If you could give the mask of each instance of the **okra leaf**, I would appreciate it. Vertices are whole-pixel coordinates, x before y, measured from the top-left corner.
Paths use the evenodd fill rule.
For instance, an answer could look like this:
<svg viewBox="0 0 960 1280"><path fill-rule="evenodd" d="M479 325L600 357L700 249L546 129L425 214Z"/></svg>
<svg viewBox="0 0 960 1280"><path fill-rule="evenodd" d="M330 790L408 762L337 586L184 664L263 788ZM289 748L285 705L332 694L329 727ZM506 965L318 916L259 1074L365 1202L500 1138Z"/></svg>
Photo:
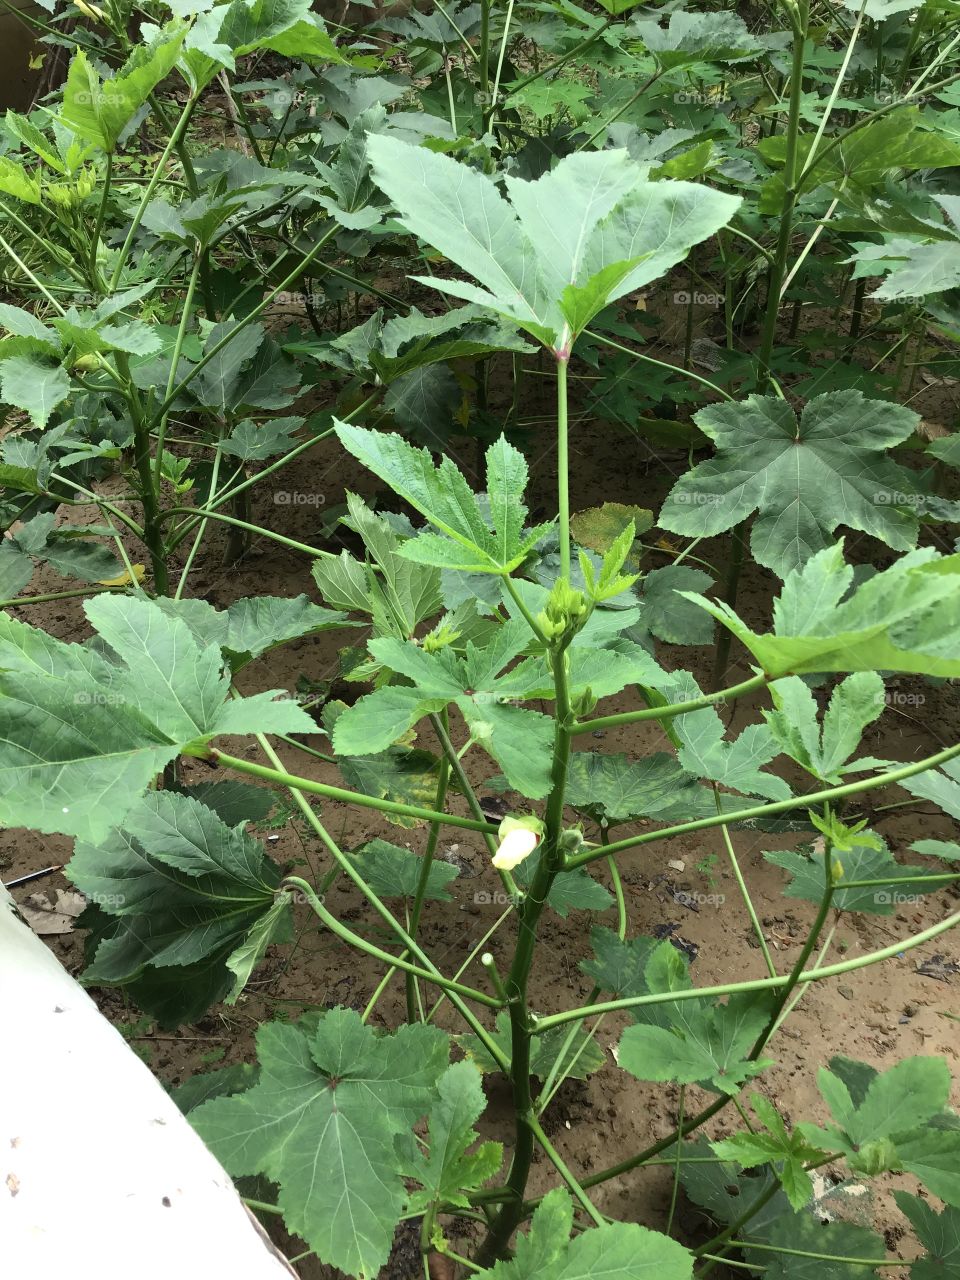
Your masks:
<svg viewBox="0 0 960 1280"><path fill-rule="evenodd" d="M917 540L918 518L910 497L918 492L914 475L894 462L887 451L914 432L919 416L903 406L865 399L858 390L832 391L808 401L799 420L786 400L752 395L743 403L710 405L694 415L697 426L716 443L716 456L697 465L678 481L663 504L658 522L667 531L697 537L710 536L732 528L757 511L751 534L751 549L756 560L784 577L827 546L839 524L871 534L897 550L906 552Z"/></svg>
<svg viewBox="0 0 960 1280"><path fill-rule="evenodd" d="M669 822L690 820L716 813L716 803L712 792L701 785L697 777L685 771L675 758L664 753L655 753L640 760L632 760L624 754L573 752L568 765L566 802L579 811L612 826L646 816Z"/></svg>
<svg viewBox="0 0 960 1280"><path fill-rule="evenodd" d="M811 1200L814 1186L803 1164L827 1154L818 1148L811 1147L798 1132L790 1133L772 1103L762 1095L756 1094L751 1099L754 1109L767 1132L743 1131L721 1141L709 1144L720 1159L732 1161L744 1168L752 1168L768 1163L772 1165L792 1207L796 1212Z"/></svg>
<svg viewBox="0 0 960 1280"><path fill-rule="evenodd" d="M577 333L602 306L649 283L685 257L690 248L726 225L738 206L739 199L692 184L647 181L643 170L621 149L575 153L562 159L553 169L535 181L507 178L508 202L490 177L449 157L381 135L369 138L368 147L375 181L394 203L405 226L471 275L480 284L430 277L425 283L467 301L481 304L504 316L565 357Z"/></svg>
<svg viewBox="0 0 960 1280"><path fill-rule="evenodd" d="M903 1169L915 1175L930 1192L952 1206L960 1208L960 1130L956 1126L956 1116L948 1112L949 1127L937 1127L933 1124L898 1138L896 1144L897 1158ZM945 1118L941 1116L935 1119L941 1121Z"/></svg>
<svg viewBox="0 0 960 1280"><path fill-rule="evenodd" d="M527 480L527 464L523 456L502 438L487 451L487 481L491 496L492 529L464 476L447 455L437 467L426 449L415 448L396 434L381 433L337 421L336 431L344 447L444 534L442 538L426 532L402 544L399 554L429 565L501 574L516 568L545 531L544 527L521 533L526 510L523 498Z"/></svg>
<svg viewBox="0 0 960 1280"><path fill-rule="evenodd" d="M607 991L618 997L635 996L647 994L649 990L645 976L646 967L653 953L660 944L656 939L640 935L630 940L621 940L615 931L596 925L591 928L590 937L595 959L583 960L579 966L587 975L592 977L603 991Z"/></svg>
<svg viewBox="0 0 960 1280"><path fill-rule="evenodd" d="M352 625L344 613L329 610L313 603L304 593L293 598L264 596L245 597L221 611L198 599L176 600L160 597L154 604L168 616L182 620L200 647L216 645L230 661L231 670L238 671L249 662L283 643L339 627Z"/></svg>
<svg viewBox="0 0 960 1280"><path fill-rule="evenodd" d="M887 1169L913 1171L935 1193L950 1202L960 1190L957 1160L960 1149L960 1131L953 1113L945 1110L950 1091L950 1072L944 1059L918 1056L904 1059L888 1070L874 1075L861 1099L855 1101L841 1077L824 1067L818 1073L818 1084L836 1122L825 1129L805 1123L796 1126L800 1135L810 1142L843 1151L852 1169L871 1175Z"/></svg>
<svg viewBox="0 0 960 1280"><path fill-rule="evenodd" d="M433 1026L407 1025L390 1035L378 1035L351 1009L334 1009L296 1024L269 1023L260 1027L256 1039L261 1074L258 1083L242 1094L212 1099L190 1112L191 1123L232 1175L264 1174L279 1185L279 1203L288 1229L302 1237L324 1263L359 1277L375 1276L387 1261L394 1232L408 1197L402 1180L405 1170L396 1140L430 1109L448 1060L448 1037Z"/></svg>
<svg viewBox="0 0 960 1280"><path fill-rule="evenodd" d="M682 10L671 14L667 28L660 27L655 20L637 20L634 25L637 34L662 67L667 70L713 62L733 63L753 58L764 46L751 34L742 18L731 12L698 13Z"/></svg>
<svg viewBox="0 0 960 1280"><path fill-rule="evenodd" d="M841 1258L849 1257L877 1263L888 1259L885 1241L878 1233L866 1227L841 1220L823 1221L812 1212L781 1214L762 1238L772 1246L804 1252L819 1252ZM745 1253L753 1264L767 1266L769 1274L777 1280L861 1280L871 1269L868 1265L831 1262L788 1254L756 1250L752 1252L747 1248Z"/></svg>
<svg viewBox="0 0 960 1280"><path fill-rule="evenodd" d="M725 1004L697 997L635 1007L632 1013L638 1023L625 1029L620 1041L618 1064L640 1080L698 1083L717 1092L737 1095L744 1082L769 1066L769 1060L747 1057L758 1037L768 1023L772 1004L769 992L734 993ZM661 995L692 989L686 961L669 942L663 942L652 952L644 970L645 993Z"/></svg>
<svg viewBox="0 0 960 1280"><path fill-rule="evenodd" d="M939 770L928 770L906 780L901 784L909 793L918 798L931 800L955 820L960 821L960 760L955 759L946 762Z"/></svg>
<svg viewBox="0 0 960 1280"><path fill-rule="evenodd" d="M185 32L163 33L156 29L157 37L154 42L138 44L116 75L103 81L81 48L74 54L69 67L59 119L80 138L108 152L112 152L122 132L159 82L172 70L179 56Z"/></svg>
<svg viewBox="0 0 960 1280"><path fill-rule="evenodd" d="M361 846L351 857L356 869L376 895L383 897L415 897L423 865L422 855L380 839L374 839ZM446 887L459 875L458 867L440 859L431 864L427 878L424 895L427 900L452 901Z"/></svg>
<svg viewBox="0 0 960 1280"><path fill-rule="evenodd" d="M503 1148L499 1142L485 1142L475 1146L478 1136L474 1126L486 1107L480 1072L473 1062L459 1062L447 1068L437 1084L437 1094L428 1116L427 1152L416 1150L404 1173L422 1187L411 1195L407 1208L409 1212L423 1212L439 1201L466 1208L471 1204L465 1192L479 1190L487 1180L495 1175L502 1164Z"/></svg>
<svg viewBox="0 0 960 1280"><path fill-rule="evenodd" d="M835 890L831 904L838 910L855 911L880 915L891 915L905 897L914 898L924 893L923 878L925 874L935 874L920 867L904 866L896 862L883 840L870 834L870 843L852 843L848 849L834 848L831 853ZM824 852L813 849L808 852L796 851L764 852L765 860L789 872L792 878L784 893L786 897L821 903L826 887ZM844 881L890 880L894 883L844 889Z"/></svg>
<svg viewBox="0 0 960 1280"><path fill-rule="evenodd" d="M839 783L844 766L858 747L864 729L881 715L885 706L885 689L879 674L870 670L851 674L833 690L821 729L817 717L817 704L812 692L800 677L788 677L772 686L771 693L776 709L764 712L767 723L782 751L823 782Z"/></svg>
<svg viewBox="0 0 960 1280"><path fill-rule="evenodd" d="M893 1195L898 1207L909 1221L917 1238L927 1251L927 1256L912 1264L910 1271L912 1280L942 1280L946 1277L955 1277L960 1271L960 1207L949 1206L939 1213L924 1200L905 1191L895 1190Z"/></svg>
<svg viewBox="0 0 960 1280"><path fill-rule="evenodd" d="M669 644L699 645L712 643L715 625L680 592L696 592L702 594L712 586L712 579L704 571L684 565L669 565L644 574L642 582L642 596L643 610L640 624L644 631Z"/></svg>
<svg viewBox="0 0 960 1280"><path fill-rule="evenodd" d="M564 919L574 910L604 911L613 905L613 898L607 889L581 868L571 871L562 872L556 876L546 900L548 905ZM541 854L535 853L513 869L514 880L523 888L528 888L534 877Z"/></svg>
<svg viewBox="0 0 960 1280"><path fill-rule="evenodd" d="M273 692L229 700L230 676L216 644L202 648L182 620L168 616L153 602L141 598L101 595L85 602L84 609L110 654L103 657L87 646L66 644L6 617L0 624L0 762L0 823L48 832L61 832L96 844L117 824L167 763L184 751L198 752L217 734L316 732L313 720L293 701L273 702Z"/></svg>
<svg viewBox="0 0 960 1280"><path fill-rule="evenodd" d="M159 791L143 796L128 809L124 822L97 845L79 840L65 873L95 906L99 917L94 924L93 958L83 977L88 984L136 985L135 999L167 1025L196 1015L195 992L185 991L181 1017L175 1015L165 988L162 1005L151 999L152 971L181 966L202 966L215 995L236 999L269 942L289 939L289 896L278 894L281 873L265 855L262 844L245 832L242 824L229 828L215 813L195 799L179 792Z"/></svg>
<svg viewBox="0 0 960 1280"><path fill-rule="evenodd" d="M718 783L749 795L760 795L772 800L781 800L790 797L790 788L784 780L764 771L763 767L777 756L781 749L769 727L761 724L750 725L734 740L726 741L726 728L714 707L705 708L674 717L672 724L679 743L678 761L688 775ZM687 671L673 672L669 686L659 686L672 702L687 701L701 696L701 689Z"/></svg>
<svg viewBox="0 0 960 1280"><path fill-rule="evenodd" d="M0 361L0 397L5 403L26 411L35 426L43 428L58 405L69 397L73 389L69 376L61 366L47 363L33 355L15 355Z"/></svg>
<svg viewBox="0 0 960 1280"><path fill-rule="evenodd" d="M439 762L436 757L425 751L404 746L392 746L385 751L367 756L338 756L337 764L348 786L365 794L392 801L432 808L435 800ZM329 734L344 709L344 703L328 702L323 709L323 722ZM423 825L419 819L385 813L383 818L398 826L409 828Z"/></svg>
<svg viewBox="0 0 960 1280"><path fill-rule="evenodd" d="M818 553L785 579L780 597L774 603L774 632L762 635L752 632L729 606L691 595L739 638L771 680L783 675L874 670L915 673L947 678L960 675L960 555L942 556L927 548L912 552L854 587L852 567L844 563L842 541Z"/></svg>
<svg viewBox="0 0 960 1280"><path fill-rule="evenodd" d="M570 1240L573 1212L569 1195L563 1188L555 1188L545 1196L533 1215L528 1233L516 1236L514 1258L476 1274L486 1280L586 1280L601 1275L612 1280L687 1280L692 1273L693 1258L686 1248L666 1236L633 1223L612 1223L583 1231Z"/></svg>

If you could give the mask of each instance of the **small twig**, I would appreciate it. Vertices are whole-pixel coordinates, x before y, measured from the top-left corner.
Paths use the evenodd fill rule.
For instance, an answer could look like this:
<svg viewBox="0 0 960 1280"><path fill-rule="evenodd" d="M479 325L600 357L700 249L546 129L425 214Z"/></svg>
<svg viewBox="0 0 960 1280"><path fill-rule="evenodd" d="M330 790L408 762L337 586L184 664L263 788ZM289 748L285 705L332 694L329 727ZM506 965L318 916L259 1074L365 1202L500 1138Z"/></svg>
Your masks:
<svg viewBox="0 0 960 1280"><path fill-rule="evenodd" d="M56 864L45 868L29 873L4 883L4 887L8 889L25 883L30 882L62 869L62 864Z"/></svg>

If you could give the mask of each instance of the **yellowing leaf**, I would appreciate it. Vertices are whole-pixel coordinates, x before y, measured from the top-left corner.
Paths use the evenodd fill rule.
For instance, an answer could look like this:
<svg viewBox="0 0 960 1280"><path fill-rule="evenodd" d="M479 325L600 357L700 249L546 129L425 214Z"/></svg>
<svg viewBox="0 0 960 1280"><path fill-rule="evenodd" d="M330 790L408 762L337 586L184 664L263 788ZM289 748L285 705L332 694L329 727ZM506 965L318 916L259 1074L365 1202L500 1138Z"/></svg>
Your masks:
<svg viewBox="0 0 960 1280"><path fill-rule="evenodd" d="M115 586L122 586L129 585L132 581L130 574L126 569L122 573L112 578L98 580L97 585L110 587ZM136 564L131 566L136 583L141 583L145 575L145 566L142 564Z"/></svg>

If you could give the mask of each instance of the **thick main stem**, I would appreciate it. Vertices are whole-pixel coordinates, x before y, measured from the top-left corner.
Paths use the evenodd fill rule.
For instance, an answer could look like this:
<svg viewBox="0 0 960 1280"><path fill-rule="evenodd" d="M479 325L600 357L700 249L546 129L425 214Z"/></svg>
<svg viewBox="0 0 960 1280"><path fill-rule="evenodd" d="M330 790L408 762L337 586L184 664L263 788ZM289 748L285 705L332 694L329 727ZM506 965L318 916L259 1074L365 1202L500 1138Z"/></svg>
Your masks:
<svg viewBox="0 0 960 1280"><path fill-rule="evenodd" d="M527 1002L527 986L535 949L537 926L552 884L563 863L562 836L564 799L571 738L570 731L571 718L566 667L566 645L561 645L551 654L556 693L556 721L550 793L545 818L546 831L536 872L519 913L519 931L515 954L505 983L511 1027L511 1054L510 1071L516 1131L513 1159L505 1189L510 1197L500 1209L476 1258L480 1266L487 1266L503 1255L512 1234L524 1216L524 1194L529 1174L538 1127L530 1087L530 1052L532 1028Z"/></svg>

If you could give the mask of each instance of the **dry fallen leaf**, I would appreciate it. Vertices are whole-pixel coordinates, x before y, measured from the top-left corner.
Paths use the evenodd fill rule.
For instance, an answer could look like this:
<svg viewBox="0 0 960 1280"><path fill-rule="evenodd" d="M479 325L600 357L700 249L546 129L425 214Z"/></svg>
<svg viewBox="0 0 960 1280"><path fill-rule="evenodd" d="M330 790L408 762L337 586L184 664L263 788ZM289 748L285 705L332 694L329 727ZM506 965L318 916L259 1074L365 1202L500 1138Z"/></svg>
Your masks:
<svg viewBox="0 0 960 1280"><path fill-rule="evenodd" d="M76 892L56 889L53 900L40 893L31 894L19 906L20 913L34 932L39 935L57 935L71 932L76 919L84 909L86 902L82 895Z"/></svg>

